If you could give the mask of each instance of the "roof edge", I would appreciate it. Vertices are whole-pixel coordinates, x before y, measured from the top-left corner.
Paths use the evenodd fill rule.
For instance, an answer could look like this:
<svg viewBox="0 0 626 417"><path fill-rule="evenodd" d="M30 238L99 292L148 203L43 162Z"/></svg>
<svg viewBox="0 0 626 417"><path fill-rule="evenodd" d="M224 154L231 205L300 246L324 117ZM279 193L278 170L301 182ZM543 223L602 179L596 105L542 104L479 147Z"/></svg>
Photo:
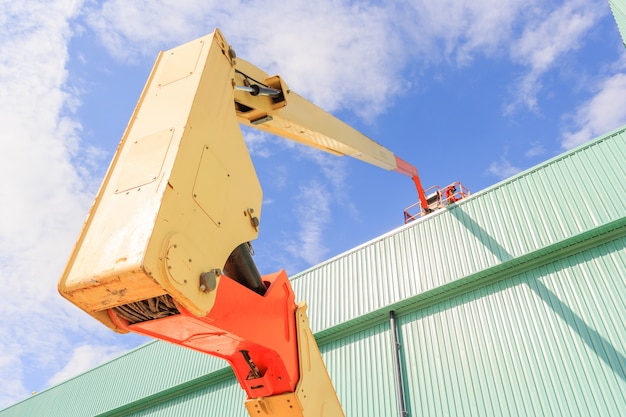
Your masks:
<svg viewBox="0 0 626 417"><path fill-rule="evenodd" d="M359 316L347 321L314 333L320 347L333 341L381 323L387 321L389 311L394 311L398 314L406 314L491 284L525 272L617 239L626 236L626 217L616 220L562 240L494 266L405 299Z"/></svg>

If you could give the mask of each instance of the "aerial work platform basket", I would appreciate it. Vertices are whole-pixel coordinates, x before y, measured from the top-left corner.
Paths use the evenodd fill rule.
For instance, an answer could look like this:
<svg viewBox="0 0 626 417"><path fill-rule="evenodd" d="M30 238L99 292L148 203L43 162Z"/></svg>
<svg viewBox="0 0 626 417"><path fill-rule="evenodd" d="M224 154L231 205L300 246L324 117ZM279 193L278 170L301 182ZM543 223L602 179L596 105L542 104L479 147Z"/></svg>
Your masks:
<svg viewBox="0 0 626 417"><path fill-rule="evenodd" d="M425 190L427 206L424 206L420 200L404 210L404 220L406 224L412 221L430 214L435 211L448 206L470 195L470 191L458 181L444 187L440 187L435 185Z"/></svg>

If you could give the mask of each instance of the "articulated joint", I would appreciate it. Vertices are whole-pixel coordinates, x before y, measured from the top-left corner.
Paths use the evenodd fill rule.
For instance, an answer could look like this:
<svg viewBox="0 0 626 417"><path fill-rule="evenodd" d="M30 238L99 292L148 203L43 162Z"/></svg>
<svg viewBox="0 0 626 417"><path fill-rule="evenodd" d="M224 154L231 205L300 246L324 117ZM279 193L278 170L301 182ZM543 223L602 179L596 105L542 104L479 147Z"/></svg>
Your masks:
<svg viewBox="0 0 626 417"><path fill-rule="evenodd" d="M298 349L298 359L300 378L294 392L246 400L245 405L251 417L277 416L286 417L314 417L331 416L343 417L344 414L311 329L306 311L306 303L302 302L297 305L296 313L296 329Z"/></svg>

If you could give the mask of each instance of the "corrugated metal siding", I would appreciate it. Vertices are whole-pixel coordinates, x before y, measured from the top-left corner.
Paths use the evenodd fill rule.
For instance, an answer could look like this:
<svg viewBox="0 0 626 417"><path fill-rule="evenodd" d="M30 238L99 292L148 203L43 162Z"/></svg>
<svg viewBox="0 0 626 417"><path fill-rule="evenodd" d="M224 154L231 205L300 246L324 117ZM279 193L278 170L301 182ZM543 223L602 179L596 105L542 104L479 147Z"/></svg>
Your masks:
<svg viewBox="0 0 626 417"><path fill-rule="evenodd" d="M344 324L392 304L447 285L459 280L507 263L524 262L524 257L545 255L542 250L553 245L569 245L568 239L590 232L601 233L615 221L622 221L626 216L626 163L626 131L622 129L603 138L576 149L475 195L446 210L440 211L295 276L292 282L297 296L309 302L312 327L316 332Z"/></svg>
<svg viewBox="0 0 626 417"><path fill-rule="evenodd" d="M407 392L411 399L410 415L553 416L626 416L626 287L626 238L621 238L582 253L562 259L534 270L445 301L402 317L401 333L404 340L406 358Z"/></svg>
<svg viewBox="0 0 626 417"><path fill-rule="evenodd" d="M424 414L447 415L619 415L624 404L626 364L625 355L626 222L626 136L624 128L490 188L452 207L406 226L296 276L293 283L298 298L308 300L311 323L321 341L321 349L347 415L396 415L393 383L392 348L387 319L390 308L399 311L409 409L413 415ZM0 412L0 416L47 415L71 416L174 415L244 415L243 394L220 360L158 342L152 343Z"/></svg>
<svg viewBox="0 0 626 417"><path fill-rule="evenodd" d="M173 387L182 392L186 391L185 384L194 381L212 380L209 376L220 370L224 370L225 361L173 345L160 342L154 342L145 345L48 390L42 392L1 412L1 416L39 416L48 415L71 416L93 416L119 409L154 396L161 396ZM223 378L223 372L215 378Z"/></svg>
<svg viewBox="0 0 626 417"><path fill-rule="evenodd" d="M380 324L325 345L320 347L321 352L343 408L347 416L391 416L397 414L397 401L394 382L393 347L388 324Z"/></svg>
<svg viewBox="0 0 626 417"><path fill-rule="evenodd" d="M623 44L626 46L626 1L622 0L609 0L612 12L617 24L617 26L621 35Z"/></svg>
<svg viewBox="0 0 626 417"><path fill-rule="evenodd" d="M236 380L233 378L227 381L222 381L182 396L176 397L170 400L161 402L150 407L139 410L139 411L121 414L126 417L206 417L213 416L226 417L250 417L243 405L245 399L245 395L238 384Z"/></svg>

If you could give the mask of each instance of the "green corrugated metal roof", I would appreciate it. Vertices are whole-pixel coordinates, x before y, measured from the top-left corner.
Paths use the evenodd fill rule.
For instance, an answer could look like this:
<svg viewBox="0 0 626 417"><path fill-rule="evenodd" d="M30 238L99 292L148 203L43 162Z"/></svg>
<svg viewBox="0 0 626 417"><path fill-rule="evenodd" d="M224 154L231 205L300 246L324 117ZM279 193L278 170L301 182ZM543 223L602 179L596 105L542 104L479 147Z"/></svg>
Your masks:
<svg viewBox="0 0 626 417"><path fill-rule="evenodd" d="M610 7L617 24L619 30L623 41L624 46L626 47L626 0L609 0Z"/></svg>
<svg viewBox="0 0 626 417"><path fill-rule="evenodd" d="M567 410L566 415L607 414L619 409L626 391L625 329L626 306L623 299L626 265L624 242L626 231L626 126L485 190L455 205L401 228L297 275L292 281L298 298L309 302L309 313L324 357L347 415L388 415L396 412L391 349L387 319L389 310L396 310L400 316L408 406L412 414L550 415L559 410ZM156 341L0 412L0 417L23 415L83 416L244 415L243 393L221 361ZM578 394L583 396L587 408L567 407ZM590 390L582 388L593 381L597 386ZM568 384L557 389L549 385L557 383ZM599 394L602 401L590 399Z"/></svg>

